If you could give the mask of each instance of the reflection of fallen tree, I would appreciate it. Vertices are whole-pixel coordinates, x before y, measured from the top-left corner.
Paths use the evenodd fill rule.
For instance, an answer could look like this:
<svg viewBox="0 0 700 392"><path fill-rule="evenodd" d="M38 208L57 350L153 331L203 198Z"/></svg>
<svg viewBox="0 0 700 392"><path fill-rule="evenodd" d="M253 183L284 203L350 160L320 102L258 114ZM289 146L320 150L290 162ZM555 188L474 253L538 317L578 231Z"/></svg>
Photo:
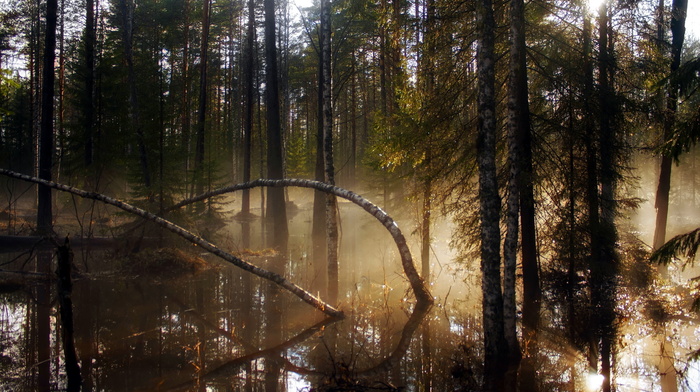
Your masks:
<svg viewBox="0 0 700 392"><path fill-rule="evenodd" d="M200 380L206 381L229 376L236 375L241 367L247 363L261 358L274 357L280 356L282 352L303 342L322 332L327 326L338 321L338 318L329 317L305 330L288 340L277 346L253 352L234 359L216 367L201 376ZM167 391L175 391L188 390L197 384L197 380L192 380L169 389ZM299 367L300 372L304 371Z"/></svg>

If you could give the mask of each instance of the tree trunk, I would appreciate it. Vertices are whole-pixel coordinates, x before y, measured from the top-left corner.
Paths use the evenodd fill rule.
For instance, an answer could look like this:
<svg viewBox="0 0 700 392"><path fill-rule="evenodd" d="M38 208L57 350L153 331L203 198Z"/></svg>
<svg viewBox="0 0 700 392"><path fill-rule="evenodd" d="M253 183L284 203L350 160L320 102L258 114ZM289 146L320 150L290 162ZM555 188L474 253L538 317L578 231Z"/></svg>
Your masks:
<svg viewBox="0 0 700 392"><path fill-rule="evenodd" d="M130 97L129 100L129 114L132 130L136 133L139 155L139 160L141 167L143 184L147 190L149 199L153 196L150 194L151 180L151 176L144 132L141 125L140 118L140 110L137 92L137 84L134 66L133 49L133 39L134 5L131 0L120 0L119 4L122 10L123 20L123 42L128 71L128 80Z"/></svg>
<svg viewBox="0 0 700 392"><path fill-rule="evenodd" d="M191 123L190 114L190 100L189 60L190 30L189 18L190 10L190 0L184 0L184 7L183 11L184 19L184 31L183 35L184 41L182 63L182 91L181 114L182 129L181 150L185 163L184 169L187 177L190 167L190 127Z"/></svg>
<svg viewBox="0 0 700 392"><path fill-rule="evenodd" d="M210 4L211 0L204 0L202 14L202 30L200 52L199 105L198 109L194 167L193 174L194 172L193 186L196 188L194 194L202 194L204 187L205 173L204 166L205 144L205 139L207 108L207 69L209 42L210 18ZM197 209L202 210L204 206L200 205Z"/></svg>
<svg viewBox="0 0 700 392"><path fill-rule="evenodd" d="M280 116L276 42L275 5L274 0L265 0L265 35L266 77L266 96L267 142L267 176L271 179L283 179L283 158ZM270 245L278 248L282 252L286 251L288 232L284 189L274 188L268 191L268 201L267 208L273 222L273 237Z"/></svg>
<svg viewBox="0 0 700 392"><path fill-rule="evenodd" d="M614 87L611 82L612 71L611 62L610 33L608 23L608 8L605 4L600 7L599 18L599 57L598 61L600 120L600 188L601 192L600 215L600 254L593 259L594 264L591 269L593 307L599 321L600 344L601 374L604 378L602 392L611 392L612 357L615 337L615 310L617 259L615 247L617 236L614 220L616 205L615 199L616 167L616 140L614 122L617 113L613 99Z"/></svg>
<svg viewBox="0 0 700 392"><path fill-rule="evenodd" d="M515 390L517 386L517 371L520 359L520 349L517 336L516 293L516 272L519 230L520 192L520 173L521 155L518 137L524 111L523 103L520 99L521 80L524 75L521 65L521 56L524 61L524 23L523 11L524 5L521 0L510 0L510 53L507 110L508 114L507 133L508 155L508 177L506 207L506 232L503 247L504 269L503 289L505 338L508 344L508 371L506 375L506 389Z"/></svg>
<svg viewBox="0 0 700 392"><path fill-rule="evenodd" d="M85 86L83 108L83 116L85 137L84 156L84 162L86 166L90 166L94 160L95 139L94 135L95 117L95 43L96 39L95 22L95 13L94 0L86 0L86 17L84 37L85 52L84 77L84 84Z"/></svg>
<svg viewBox="0 0 700 392"><path fill-rule="evenodd" d="M496 152L497 126L495 112L495 69L494 36L495 26L493 6L491 0L481 0L477 5L477 27L479 42L477 51L478 83L478 124L477 157L479 176L479 199L480 203L482 291L483 295L482 306L484 341L484 373L483 390L488 391L497 391L504 390L503 379L508 348L504 336L503 297L501 290L500 259L500 200L498 189L496 166Z"/></svg>
<svg viewBox="0 0 700 392"><path fill-rule="evenodd" d="M509 117L509 154L511 158L511 177L514 183L509 190L518 194L509 196L509 227L514 226L511 242L510 247L517 247L517 234L518 214L516 206L518 204L521 228L523 285L523 332L524 360L521 370L522 381L519 386L525 391L537 391L535 363L536 361L540 304L541 297L538 270L534 203L532 154L526 54L525 7L523 0L511 0L511 33L509 103L508 107ZM521 355L513 329L515 320L514 299L503 299L511 304L507 317L512 320L507 322L506 339L510 342L510 367L517 367ZM512 275L516 260L514 253L506 263L506 269ZM514 296L510 292L507 297ZM516 249L509 251L515 253Z"/></svg>
<svg viewBox="0 0 700 392"><path fill-rule="evenodd" d="M327 294L328 284L328 269L327 254L328 246L326 234L326 195L317 190L314 193L312 232L314 267L314 285L324 298ZM324 64L321 48L319 47L318 54L319 59L317 81L318 86L317 103L317 120L315 168L315 173L314 178L321 182L325 181L324 148L324 128L323 91L324 87L323 80L324 70L323 72ZM319 28L319 46L323 41L324 30Z"/></svg>
<svg viewBox="0 0 700 392"><path fill-rule="evenodd" d="M657 251L666 241L666 236L669 205L669 199L672 165L672 157L668 154L663 154L662 157L655 205L657 212L653 244L653 249ZM673 0L671 15L671 30L672 36L670 74L676 72L680 66L682 52L685 33L685 23L687 11L687 0ZM674 392L678 390L676 373L673 364L673 345L671 341L666 342L664 338L661 343L659 370L660 374L660 382L663 392ZM678 87L672 83L668 87L666 99L666 108L663 118L664 142L667 142L673 138L678 100ZM660 37L664 37L662 23L663 9L660 12L659 33ZM663 1L659 7L663 8ZM665 353L670 350L670 354Z"/></svg>
<svg viewBox="0 0 700 392"><path fill-rule="evenodd" d="M254 115L254 90L255 66L254 62L255 50L255 4L254 0L248 0L248 20L246 41L247 45L245 56L245 98L246 100L244 118L243 153L243 182L251 181L252 147L253 117ZM250 247L250 225L249 221L250 213L250 190L244 190L242 194L242 206L241 210L242 218L242 236L243 246L246 248Z"/></svg>
<svg viewBox="0 0 700 392"><path fill-rule="evenodd" d="M54 68L56 41L57 11L57 0L47 0L46 7L46 28L44 49L41 102L41 121L39 145L39 178L50 181L52 177L51 169L53 164L54 146L53 134L54 130L53 124L54 104L54 90L55 72ZM52 230L52 197L50 188L39 185L38 192L37 231L41 234L49 234Z"/></svg>
<svg viewBox="0 0 700 392"><path fill-rule="evenodd" d="M275 13L275 0L264 0L265 18L266 102L267 136L267 174L269 179L283 179L283 158L279 95ZM268 213L269 221L273 223L270 245L278 250L279 254L271 259L271 271L279 272L284 271L287 253L288 232L284 188L270 188L268 192ZM266 330L267 340L273 344L277 344L281 342L280 296L276 287L268 286L268 299L266 305L268 321ZM279 381L280 365L272 358L267 358L265 363L266 369L265 383L267 392L277 390Z"/></svg>
<svg viewBox="0 0 700 392"><path fill-rule="evenodd" d="M333 142L332 84L331 77L332 73L331 44L331 0L322 0L321 7L322 11L321 18L322 41L321 48L323 67L322 83L323 87L323 127L325 182L330 185L335 185ZM328 274L328 294L329 302L336 303L338 299L339 284L338 279L338 236L337 203L336 196L329 193L326 197L326 222L327 244Z"/></svg>
<svg viewBox="0 0 700 392"><path fill-rule="evenodd" d="M669 198L672 164L672 157L668 154L663 154L662 157L655 206L657 211L653 245L654 250L660 248L666 241L667 220L669 205ZM674 0L672 5L671 28L672 36L670 74L674 73L680 67L681 57L685 33L685 23L687 11L687 0ZM666 99L666 109L663 118L663 127L664 131L663 142L668 142L673 136L678 99L678 87L672 84L668 87Z"/></svg>

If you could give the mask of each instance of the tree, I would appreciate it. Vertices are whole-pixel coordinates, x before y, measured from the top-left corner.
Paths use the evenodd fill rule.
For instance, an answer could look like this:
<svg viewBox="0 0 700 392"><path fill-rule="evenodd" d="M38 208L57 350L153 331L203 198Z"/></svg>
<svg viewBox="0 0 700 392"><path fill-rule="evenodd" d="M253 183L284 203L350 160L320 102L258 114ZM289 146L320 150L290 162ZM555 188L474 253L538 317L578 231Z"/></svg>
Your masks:
<svg viewBox="0 0 700 392"><path fill-rule="evenodd" d="M267 127L267 176L271 179L280 179L284 178L283 169L282 136L281 131L279 97L276 39L275 8L274 0L265 0L265 70L266 76L265 99ZM271 243L282 252L286 249L288 233L284 189L273 188L268 191L268 204L267 208L274 222L273 227L274 234Z"/></svg>
<svg viewBox="0 0 700 392"><path fill-rule="evenodd" d="M658 249L666 242L666 234L672 164L673 156L666 151L662 155L655 205L657 211L653 245L653 249ZM672 35L670 73L672 74L678 70L681 64L681 56L685 34L685 22L687 11L687 0L674 0L672 4L671 19L671 31ZM663 117L663 142L667 143L673 138L678 102L678 85L670 83L666 95L666 108Z"/></svg>
<svg viewBox="0 0 700 392"><path fill-rule="evenodd" d="M331 185L335 185L335 172L333 158L333 123L331 69L332 64L331 53L331 0L322 0L321 5L321 33L322 83L323 131L323 145L325 173L325 182ZM337 204L335 196L328 194L326 198L326 220L328 271L328 295L330 303L336 303L338 298L338 237Z"/></svg>
<svg viewBox="0 0 700 392"><path fill-rule="evenodd" d="M39 178L50 181L52 177L52 170L54 150L54 91L55 71L54 67L56 43L57 9L57 0L48 0L46 4L46 26L44 50L41 101L41 130L39 142ZM52 232L52 198L50 188L40 185L38 191L37 224L37 230L40 234L47 235Z"/></svg>
<svg viewBox="0 0 700 392"><path fill-rule="evenodd" d="M209 41L210 19L210 6L211 0L203 0L202 19L202 33L200 45L200 67L199 102L197 120L197 127L194 166L194 182L195 190L194 194L199 194L203 193L205 177L204 174L205 140L207 111L207 88L208 84L207 75L208 61Z"/></svg>
<svg viewBox="0 0 700 392"><path fill-rule="evenodd" d="M245 76L245 99L243 141L243 182L251 181L252 145L252 136L253 130L255 93L254 92L255 70L255 64L254 60L256 51L255 46L255 5L254 0L248 0L248 16L246 36L246 47L244 68ZM242 202L241 213L244 221L243 234L243 245L246 247L250 246L250 227L248 223L248 219L250 214L250 191L246 189L242 194Z"/></svg>
<svg viewBox="0 0 700 392"><path fill-rule="evenodd" d="M84 72L84 93L83 112L84 120L83 125L85 134L84 141L84 160L85 166L89 166L95 161L95 146L96 142L95 127L95 109L96 104L95 83L95 49L96 39L95 16L95 9L94 0L86 0L86 17L84 33L84 53L85 57Z"/></svg>
<svg viewBox="0 0 700 392"><path fill-rule="evenodd" d="M135 6L131 0L119 0L120 11L122 14L122 37L124 50L125 60L127 64L128 76L129 104L129 117L132 130L136 136L142 180L146 189L151 188L151 175L144 131L141 122L140 109L137 89L136 72L134 62L133 39L134 9ZM148 190L148 198L152 196Z"/></svg>
<svg viewBox="0 0 700 392"><path fill-rule="evenodd" d="M517 256L518 212L522 231L523 315L523 344L525 348L522 375L521 389L533 391L537 389L535 380L534 357L537 351L537 336L541 296L538 271L533 188L533 175L530 114L526 55L525 6L523 0L510 0L511 23L510 62L508 92L508 144L510 165L507 217L507 232L504 247L504 300L507 307L505 312L506 322L506 337L508 341L511 366L516 367L520 357L515 328L515 269Z"/></svg>
<svg viewBox="0 0 700 392"><path fill-rule="evenodd" d="M484 338L484 379L483 390L488 391L504 390L503 377L508 350L504 335L503 296L501 289L500 259L500 210L501 206L496 173L496 146L497 132L495 90L495 24L493 6L491 0L483 0L477 3L477 29L479 40L477 52L478 110L478 125L477 160L479 171L479 205L480 210L482 290L482 310Z"/></svg>

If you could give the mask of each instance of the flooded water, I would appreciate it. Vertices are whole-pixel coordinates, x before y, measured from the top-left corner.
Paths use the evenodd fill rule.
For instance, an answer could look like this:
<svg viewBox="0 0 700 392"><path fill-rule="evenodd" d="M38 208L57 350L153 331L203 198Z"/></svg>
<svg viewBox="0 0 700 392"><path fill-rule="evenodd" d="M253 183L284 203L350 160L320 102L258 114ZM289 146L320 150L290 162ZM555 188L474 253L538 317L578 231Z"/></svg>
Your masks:
<svg viewBox="0 0 700 392"><path fill-rule="evenodd" d="M457 262L449 250L449 224L436 222L431 288L436 303L429 309L417 308L391 238L377 222L351 212L351 206L341 204L342 233L340 306L347 318L334 321L287 292L272 288L269 283L204 254L197 254L206 264L187 257L185 264L169 262L178 255L147 250L137 257L118 256L112 251L75 251L76 274L73 287L74 337L85 390L104 391L346 391L397 390L420 391L478 390L481 362L480 288L477 266ZM15 279L6 279L0 294L0 391L65 390L66 375L61 340L62 329L55 281L27 274ZM621 289L615 383L617 391L661 391L665 374L673 374L677 390L694 392L700 385L699 366L686 355L700 346L700 333L694 319L672 309L664 319L653 321L643 293ZM553 298L544 308L536 376L541 390L595 391L601 383L589 372L584 349L569 342L562 332L561 311ZM311 288L315 279L310 256L310 203L298 203L290 221L291 240L284 274L302 287ZM260 219L251 222L253 248L263 252L245 252L240 242L240 223L234 221L211 236L214 242L264 268L278 258L263 247ZM43 260L34 253L2 254L3 271L37 271ZM683 308L672 301L688 295L670 291L661 307ZM413 229L398 219L408 236ZM180 243L190 254L195 249ZM409 212L403 222L411 222Z"/></svg>

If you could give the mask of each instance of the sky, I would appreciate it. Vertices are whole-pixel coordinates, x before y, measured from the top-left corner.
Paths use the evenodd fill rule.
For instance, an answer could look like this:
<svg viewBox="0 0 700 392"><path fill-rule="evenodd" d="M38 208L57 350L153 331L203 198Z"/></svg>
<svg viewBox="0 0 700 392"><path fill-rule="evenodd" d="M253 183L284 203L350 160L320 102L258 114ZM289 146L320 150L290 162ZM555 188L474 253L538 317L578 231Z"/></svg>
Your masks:
<svg viewBox="0 0 700 392"><path fill-rule="evenodd" d="M691 36L695 37L696 39L700 39L700 0L688 0L688 11L686 23L686 36L687 38ZM303 8L311 6L316 0L291 0L291 4ZM591 1L602 1L600 0L588 0ZM665 0L669 3L672 0Z"/></svg>
<svg viewBox="0 0 700 392"><path fill-rule="evenodd" d="M691 35L697 39L700 39L700 0L688 0L688 12L686 22L686 36L691 36Z"/></svg>

